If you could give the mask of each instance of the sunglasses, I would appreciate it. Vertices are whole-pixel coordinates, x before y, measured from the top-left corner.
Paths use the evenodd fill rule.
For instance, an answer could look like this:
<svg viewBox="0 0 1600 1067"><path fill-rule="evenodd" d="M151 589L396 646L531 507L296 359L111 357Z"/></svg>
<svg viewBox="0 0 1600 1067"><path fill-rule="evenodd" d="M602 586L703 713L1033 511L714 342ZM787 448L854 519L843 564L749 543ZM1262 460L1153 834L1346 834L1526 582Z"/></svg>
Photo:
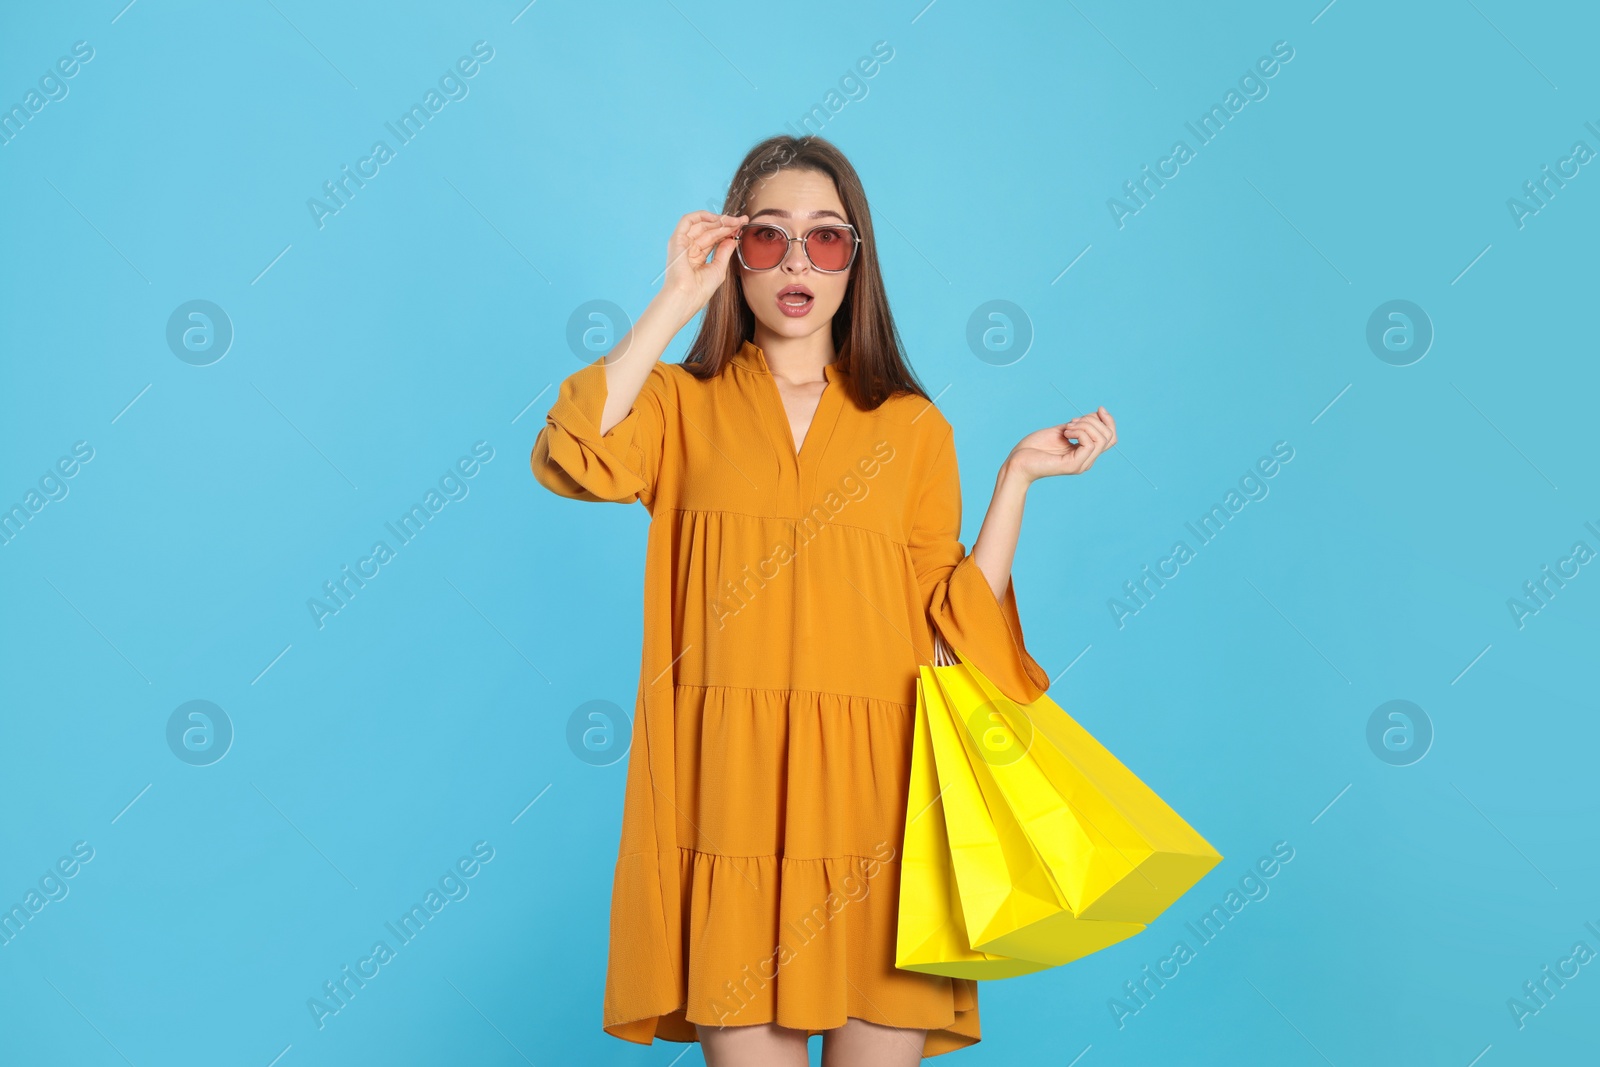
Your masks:
<svg viewBox="0 0 1600 1067"><path fill-rule="evenodd" d="M813 228L801 237L793 237L780 225L769 223L744 225L737 234L736 254L745 268L754 271L765 271L778 267L787 255L791 242L800 241L807 259L813 268L826 273L841 273L851 266L859 249L860 238L852 224L830 224Z"/></svg>

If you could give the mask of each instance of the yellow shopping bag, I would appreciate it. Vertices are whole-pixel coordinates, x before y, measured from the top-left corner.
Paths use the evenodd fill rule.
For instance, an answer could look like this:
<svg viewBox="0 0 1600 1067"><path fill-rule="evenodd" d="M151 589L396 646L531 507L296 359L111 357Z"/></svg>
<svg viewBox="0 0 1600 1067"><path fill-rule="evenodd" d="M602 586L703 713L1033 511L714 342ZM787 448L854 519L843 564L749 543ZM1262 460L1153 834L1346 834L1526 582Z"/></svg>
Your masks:
<svg viewBox="0 0 1600 1067"><path fill-rule="evenodd" d="M1223 858L1156 795L1047 696L1023 707L1011 701L974 667L964 661L953 666L920 668L907 826L903 851L897 967L958 977L999 978L1070 962L1141 931Z"/></svg>
<svg viewBox="0 0 1600 1067"><path fill-rule="evenodd" d="M919 681L905 831L900 861L901 875L895 966L906 970L964 978L989 979L1015 976L1044 969L1047 964L1010 958L972 949L956 895L952 860L924 693L931 689Z"/></svg>
<svg viewBox="0 0 1600 1067"><path fill-rule="evenodd" d="M1000 796L1021 822L1075 915L1084 920L1151 923L1223 859L1220 854L1160 797L1046 695L1023 707L1012 701L969 663L942 669L941 685L958 691L952 707L967 708L965 737L973 740ZM973 737L982 728L991 747Z"/></svg>

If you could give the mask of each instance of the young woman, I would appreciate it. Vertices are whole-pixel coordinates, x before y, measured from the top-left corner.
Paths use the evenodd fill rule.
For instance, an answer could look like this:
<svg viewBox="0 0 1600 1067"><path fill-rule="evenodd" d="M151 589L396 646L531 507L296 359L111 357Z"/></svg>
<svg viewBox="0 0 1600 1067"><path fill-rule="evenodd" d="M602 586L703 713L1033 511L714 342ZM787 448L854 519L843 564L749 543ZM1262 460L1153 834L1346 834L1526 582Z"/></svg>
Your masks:
<svg viewBox="0 0 1600 1067"><path fill-rule="evenodd" d="M1028 484L1041 477L1083 473L1117 436L1106 408L1024 436L1003 462L972 554L960 542L962 503L952 429L906 366L883 288L868 202L854 168L830 142L781 135L755 146L736 171L722 215L700 210L683 216L670 239L664 285L612 353L566 377L531 452L533 475L554 493L586 501L642 502L649 510L642 663L613 892L603 1029L635 1042L700 1040L709 1066L807 1064L806 1038L823 1032L826 1066L908 1064L979 1040L976 982L899 970L894 966L899 875L919 664L968 661L1017 702L1036 700L1051 680L1026 649L1010 575ZM670 365L658 357L702 307L707 312L684 362Z"/></svg>

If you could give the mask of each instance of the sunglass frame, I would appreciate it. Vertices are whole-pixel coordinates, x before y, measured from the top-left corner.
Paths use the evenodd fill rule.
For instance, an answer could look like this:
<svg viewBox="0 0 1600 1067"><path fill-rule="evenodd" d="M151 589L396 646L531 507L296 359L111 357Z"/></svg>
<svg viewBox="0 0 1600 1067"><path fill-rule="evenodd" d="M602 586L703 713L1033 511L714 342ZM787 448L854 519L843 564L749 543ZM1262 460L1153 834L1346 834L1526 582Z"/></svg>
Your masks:
<svg viewBox="0 0 1600 1067"><path fill-rule="evenodd" d="M862 240L854 225L847 223L830 223L818 225L799 237L792 236L783 225L771 222L748 223L733 234L736 239L736 253L742 266L749 271L761 272L776 269L782 265L788 254L788 244L801 241L803 253L812 268L824 273L843 273L849 270L858 256ZM813 232L826 229L847 229L853 239L849 258L844 267L834 270L820 267L813 259L805 242ZM754 267L748 264L742 254L742 238L746 230L754 228L767 228L774 229L783 234L787 241L784 253L775 264L766 268Z"/></svg>

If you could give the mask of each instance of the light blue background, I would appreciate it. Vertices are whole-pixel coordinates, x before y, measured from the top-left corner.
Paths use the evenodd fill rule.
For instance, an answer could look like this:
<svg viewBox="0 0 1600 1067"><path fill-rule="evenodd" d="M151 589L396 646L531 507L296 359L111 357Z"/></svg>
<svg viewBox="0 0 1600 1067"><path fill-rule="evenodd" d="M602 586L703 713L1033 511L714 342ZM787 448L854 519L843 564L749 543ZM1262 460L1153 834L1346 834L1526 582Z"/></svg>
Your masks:
<svg viewBox="0 0 1600 1067"><path fill-rule="evenodd" d="M1506 1003L1600 924L1595 802L1597 567L1588 565L1520 629L1506 603L1600 524L1593 430L1595 258L1600 175L1591 163L1520 229L1506 202L1600 123L1593 12L1578 3L1236 4L742 4L720 2L367 4L111 2L7 8L0 20L0 102L9 108L80 39L95 56L0 152L1 504L13 505L80 439L95 455L0 553L5 612L0 903L13 904L80 839L95 856L0 954L0 1062L33 1064L698 1063L699 1046L625 1044L600 1031L608 907L625 765L589 766L568 747L567 719L590 699L633 706L646 511L556 499L530 478L527 454L560 379L580 366L565 340L570 313L593 298L643 309L676 218L719 202L742 153L811 109L881 39L895 54L821 130L852 158L873 201L890 297L914 367L957 429L971 547L997 465L1022 435L1104 403L1121 440L1087 475L1034 485L1014 572L1029 647L1058 679L1051 694L1189 820L1226 859L1149 931L1070 966L981 987L983 1042L957 1057L970 1064L1548 1064L1594 1052L1600 966L1590 964L1519 1030ZM495 855L420 936L319 1032L305 1004L479 840ZM305 205L479 39L495 54L428 126L320 230ZM481 440L494 459L321 630L305 605ZM1106 605L1281 440L1295 458L1122 629ZM1107 1005L1280 840L1295 858L1121 1030ZM1255 99L1120 230L1106 205L1280 41L1295 52ZM1392 298L1417 302L1437 333L1420 362L1390 366L1366 345L1367 317ZM225 359L193 367L166 346L168 316L194 298L224 307L236 333ZM223 707L237 734L219 763L187 766L165 741L173 709L199 698ZM1392 698L1418 703L1436 734L1424 759L1392 767L1367 746L1367 719ZM968 315L995 298L1023 308L1035 337L1022 360L997 367L966 347Z"/></svg>

